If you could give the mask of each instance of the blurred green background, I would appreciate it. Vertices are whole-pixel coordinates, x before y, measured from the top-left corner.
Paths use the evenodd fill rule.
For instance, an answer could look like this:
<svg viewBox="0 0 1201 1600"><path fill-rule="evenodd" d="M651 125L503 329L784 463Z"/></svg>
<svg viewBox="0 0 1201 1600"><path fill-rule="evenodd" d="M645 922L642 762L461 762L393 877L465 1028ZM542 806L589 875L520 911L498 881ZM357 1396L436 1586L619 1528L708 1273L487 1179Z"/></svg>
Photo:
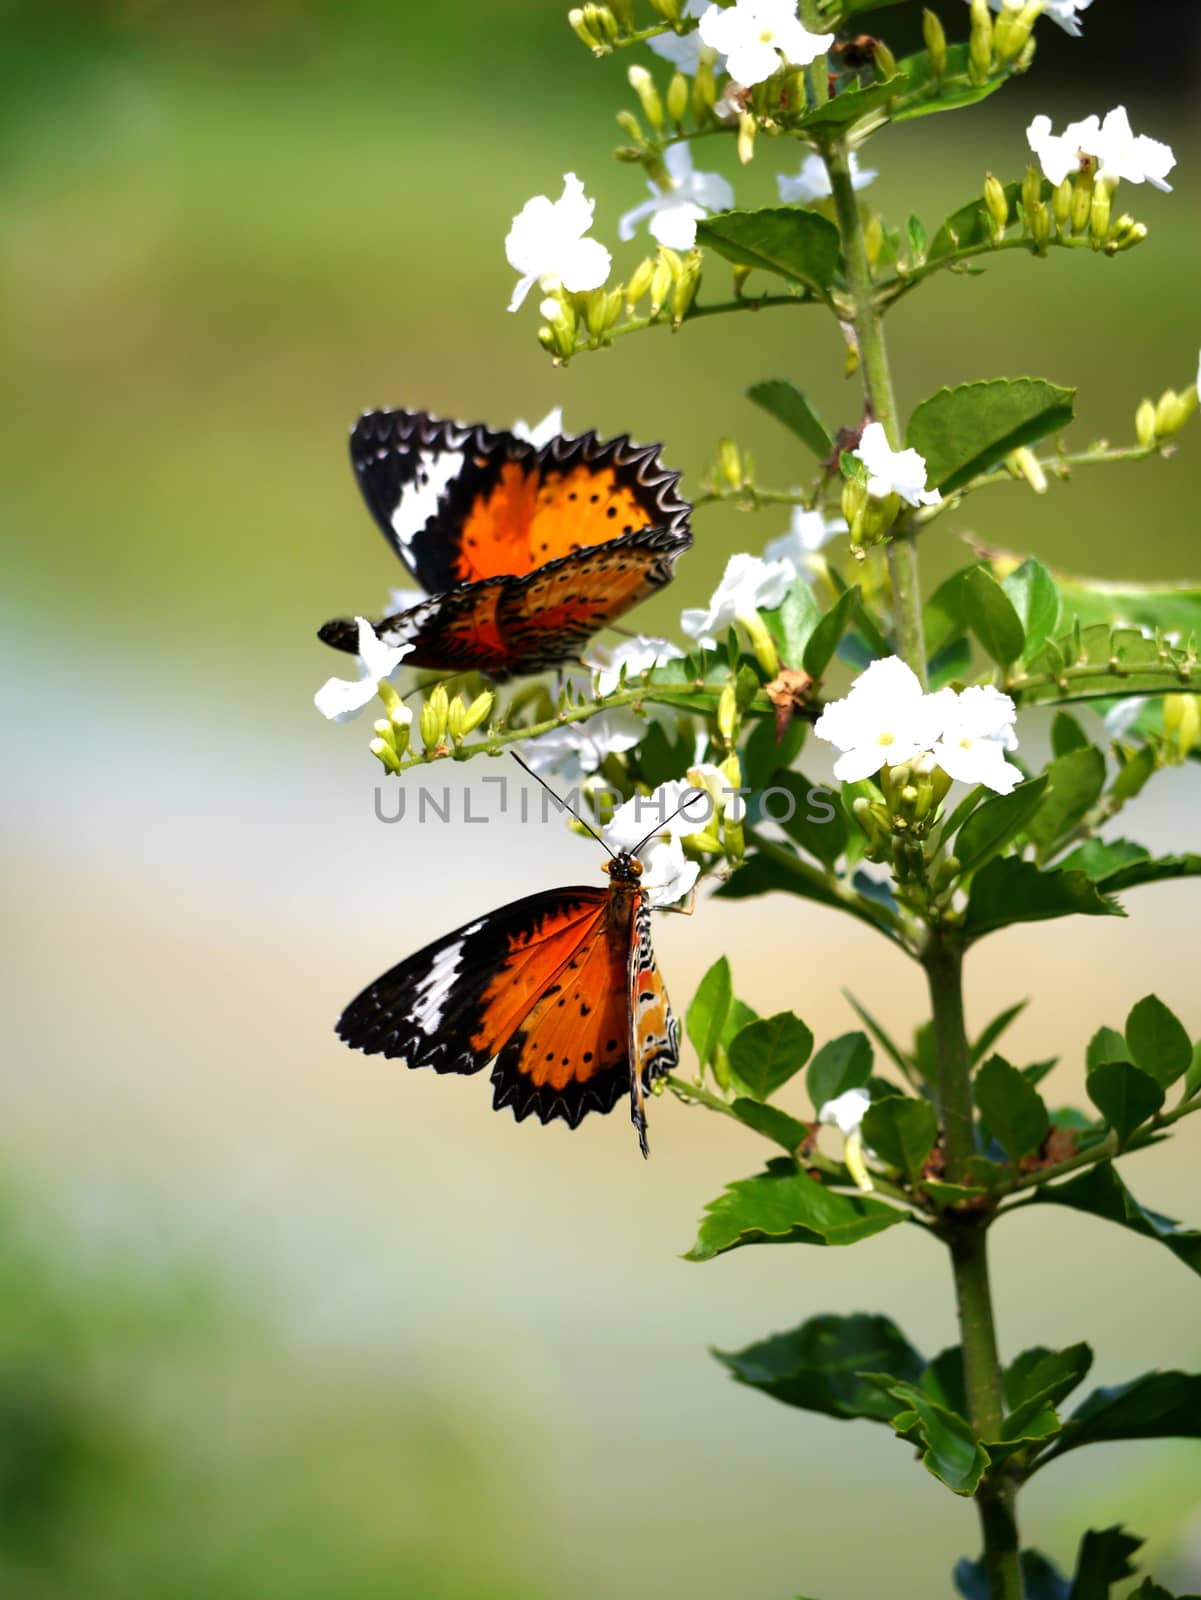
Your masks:
<svg viewBox="0 0 1201 1600"><path fill-rule="evenodd" d="M887 1309L931 1353L955 1337L945 1263L918 1238L835 1253L748 1251L703 1269L680 1262L703 1202L759 1159L745 1139L674 1103L656 1104L646 1168L620 1115L569 1133L492 1115L484 1083L410 1074L337 1045L331 1020L361 983L423 940L518 892L592 874L596 860L559 829L380 826L363 726L323 725L309 697L335 664L313 635L327 615L378 607L401 574L364 514L345 463L345 427L363 407L398 403L504 425L563 403L568 426L660 439L693 486L723 432L752 447L765 482L794 477L789 441L740 397L752 380L787 375L815 394L830 421L853 420L859 391L842 381L838 332L810 311L653 333L555 372L535 344L533 310L510 318L503 234L524 200L577 170L597 199L597 235L610 243L642 180L609 159L626 60L593 62L544 0L416 5L307 0L0 4L0 293L6 386L4 650L8 897L0 1282L0 1588L20 1600L128 1597L492 1600L668 1594L700 1599L944 1595L953 1557L977 1549L973 1518L884 1435L775 1408L726 1382L704 1346L733 1347L823 1309ZM1124 192L1152 239L1123 259L1011 259L912 296L894 317L894 367L906 407L943 382L1022 371L1080 386L1078 439L1129 436L1136 402L1195 370L1200 232L1195 8L1161 6L1132 66L1132 4L1097 0L1078 44L1052 30L1036 72L971 116L926 119L873 148L883 210L936 222L993 171L1019 177L1029 116L1129 104L1135 124L1177 144L1177 193ZM1167 1253L1068 1216L1052 1230L1021 1216L995 1242L1003 1347L1093 1339L1099 1382L1201 1358L1195 1281ZM1198 1029L1194 915L1185 884L1139 891L1124 925L1065 924L997 937L972 958L973 1023L1025 993L1036 1001L1013 1033L1018 1060L1062 1052L1060 1098L1079 1094L1084 1039L1153 986ZM970 528L940 524L925 558L932 579L963 558L958 531L1113 577L1201 576L1196 530L1201 463L1194 424L1170 464L1104 472L1039 500L1017 486L972 503ZM794 1005L822 1036L854 1025L840 987L850 985L897 1031L920 1020L922 995L900 957L806 905L712 904L656 934L678 1007L717 951L730 950L740 993L763 1009ZM1072 1456L1028 1498L1025 1536L1065 1562L1084 1523L1131 1523L1164 1581L1201 1585L1195 1449L1130 1445ZM639 616L651 628L703 599L732 548L761 548L783 519L707 512L673 589ZM1151 845L1199 848L1196 770L1158 780L1133 831ZM1127 1173L1144 1204L1199 1218L1188 1130ZM748 173L716 154L744 203L768 200L796 156L766 146ZM915 7L881 15L902 47ZM941 0L949 29L963 35L966 8Z"/></svg>

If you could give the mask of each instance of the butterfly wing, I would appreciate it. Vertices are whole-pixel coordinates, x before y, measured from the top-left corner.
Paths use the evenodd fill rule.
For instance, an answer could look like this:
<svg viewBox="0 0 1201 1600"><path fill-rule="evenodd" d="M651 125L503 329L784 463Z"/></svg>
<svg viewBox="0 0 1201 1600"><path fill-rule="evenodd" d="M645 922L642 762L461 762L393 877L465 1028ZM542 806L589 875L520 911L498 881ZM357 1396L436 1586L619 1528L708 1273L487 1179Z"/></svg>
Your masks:
<svg viewBox="0 0 1201 1600"><path fill-rule="evenodd" d="M644 1157L649 1154L644 1099L644 1093L657 1078L675 1070L679 1062L680 1028L672 1013L666 990L656 963L651 935L651 912L645 897L640 895L634 914L632 933L628 954L628 1050L631 1117Z"/></svg>
<svg viewBox="0 0 1201 1600"><path fill-rule="evenodd" d="M377 635L388 644L411 643L407 665L441 671L477 670L498 678L537 672L577 656L590 636L670 580L676 558L692 542L686 530L651 528L559 558L525 576L486 579L431 598L410 610L389 616L374 625ZM358 623L338 618L319 629L319 638L336 648L358 652Z"/></svg>
<svg viewBox="0 0 1201 1600"><path fill-rule="evenodd" d="M601 442L592 431L574 438L557 436L540 448L512 435L401 410L368 412L355 424L351 436L351 459L368 508L398 554L426 589L435 594L459 584L530 572L577 550L603 544L653 526L686 533L690 506L675 494L679 475L659 465L658 446L638 447L625 436Z"/></svg>

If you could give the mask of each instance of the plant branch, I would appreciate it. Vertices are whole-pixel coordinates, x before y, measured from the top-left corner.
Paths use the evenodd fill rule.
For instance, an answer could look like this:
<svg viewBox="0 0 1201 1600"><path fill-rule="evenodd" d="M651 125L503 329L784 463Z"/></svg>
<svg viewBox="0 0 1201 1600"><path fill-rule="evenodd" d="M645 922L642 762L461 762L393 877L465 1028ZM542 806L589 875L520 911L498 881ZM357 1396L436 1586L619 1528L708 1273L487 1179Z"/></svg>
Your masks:
<svg viewBox="0 0 1201 1600"><path fill-rule="evenodd" d="M1013 1194L1038 1188L1083 1169L1147 1147L1154 1141L1157 1134L1185 1117L1201 1110L1201 1095L1166 1111L1156 1114L1123 1147L1112 1130L1102 1141L1065 1160L1029 1173L1018 1174L987 1191L990 1200L1003 1199ZM1006 1214L1029 1202L1021 1201L997 1214Z"/></svg>
<svg viewBox="0 0 1201 1600"><path fill-rule="evenodd" d="M1085 450L1073 453L1061 452L1038 460L1037 464L1047 477L1067 481L1076 467L1143 461L1173 448L1160 441L1145 445L1135 445L1112 448L1101 442ZM1004 483L1028 483L1023 475L1003 467L977 475L945 498L940 504L919 510L913 518L916 531L923 531L929 524L948 511L957 509L966 497L982 488Z"/></svg>
<svg viewBox="0 0 1201 1600"><path fill-rule="evenodd" d="M910 268L898 267L896 275L883 281L876 289L877 306L882 311L887 310L912 290L938 272L955 269L978 257L987 257L1018 250L1037 256L1046 254L1046 248L1085 249L1096 251L1097 247L1089 237L1051 238L1041 251L1030 236L1006 238L965 247Z"/></svg>

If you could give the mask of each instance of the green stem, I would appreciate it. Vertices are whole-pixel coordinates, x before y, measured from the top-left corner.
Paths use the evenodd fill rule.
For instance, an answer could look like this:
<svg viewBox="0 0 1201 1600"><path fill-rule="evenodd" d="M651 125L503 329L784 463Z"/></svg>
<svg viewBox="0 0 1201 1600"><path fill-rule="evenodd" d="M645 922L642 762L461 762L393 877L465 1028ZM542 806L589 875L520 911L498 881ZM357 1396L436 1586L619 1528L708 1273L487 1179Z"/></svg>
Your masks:
<svg viewBox="0 0 1201 1600"><path fill-rule="evenodd" d="M824 153L838 218L868 407L873 418L882 424L892 449L900 448L901 434L881 316L878 308L862 221L850 171L848 145L838 137L827 146ZM899 653L926 688L927 681L916 538L906 518L900 519L887 546Z"/></svg>
<svg viewBox="0 0 1201 1600"><path fill-rule="evenodd" d="M949 1219L943 1231L951 1256L960 1327L965 1387L972 1429L983 1439L996 1438L1005 1413L987 1258L987 1219L974 1213ZM924 955L932 1006L947 1180L960 1183L975 1149L969 1054L962 991L962 948L954 935L933 933ZM991 1600L1022 1600L1020 1545L1015 1514L1016 1484L1001 1467L986 1474L976 1494Z"/></svg>
<svg viewBox="0 0 1201 1600"><path fill-rule="evenodd" d="M875 293L881 310L890 307L937 272L951 270L974 259L1017 250L1036 256L1045 255L1048 248L1085 249L1095 252L1096 246L1088 236L1077 238L1052 238L1041 251L1030 237L1014 237L966 247L909 269L902 269L879 285Z"/></svg>
<svg viewBox="0 0 1201 1600"><path fill-rule="evenodd" d="M1018 1174L988 1191L990 1201L1028 1190L1036 1190L1064 1176L1138 1150L1147 1146L1159 1132L1185 1117L1201 1111L1201 1095L1153 1117L1137 1131L1126 1145L1122 1146L1112 1131L1101 1141L1065 1160L1031 1172ZM1018 1207L1005 1207L1005 1214Z"/></svg>

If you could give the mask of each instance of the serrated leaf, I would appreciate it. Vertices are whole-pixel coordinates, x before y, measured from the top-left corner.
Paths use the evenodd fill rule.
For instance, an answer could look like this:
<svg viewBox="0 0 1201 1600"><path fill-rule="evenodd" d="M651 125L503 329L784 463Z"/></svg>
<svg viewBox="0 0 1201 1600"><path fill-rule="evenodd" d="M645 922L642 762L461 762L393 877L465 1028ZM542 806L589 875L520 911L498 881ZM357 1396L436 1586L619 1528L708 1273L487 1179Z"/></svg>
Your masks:
<svg viewBox="0 0 1201 1600"><path fill-rule="evenodd" d="M1025 637L1020 618L1004 591L984 568L978 567L966 574L962 587L962 600L965 618L972 632L991 658L1004 667L1022 657Z"/></svg>
<svg viewBox="0 0 1201 1600"><path fill-rule="evenodd" d="M814 211L792 208L767 208L755 211L737 210L717 213L697 222L697 243L712 249L735 265L762 269L825 295L835 279L841 252L840 235L833 223Z"/></svg>
<svg viewBox="0 0 1201 1600"><path fill-rule="evenodd" d="M1053 1448L1039 1461L1039 1466L1085 1444L1135 1439L1201 1437L1201 1376L1175 1371L1149 1372L1123 1384L1099 1388L1091 1392L1064 1423L1063 1429Z"/></svg>
<svg viewBox="0 0 1201 1600"><path fill-rule="evenodd" d="M1087 1344L1079 1343L1060 1351L1037 1348L1024 1352L1007 1367L1004 1376L1005 1399L1011 1415L1036 1403L1045 1403L1057 1407L1083 1380L1092 1366L1093 1353Z"/></svg>
<svg viewBox="0 0 1201 1600"><path fill-rule="evenodd" d="M1195 1273L1201 1274L1201 1232L1184 1227L1173 1219L1145 1208L1136 1201L1110 1162L1105 1161L1062 1183L1043 1186L1036 1189L1034 1203L1065 1205L1114 1223L1162 1244Z"/></svg>
<svg viewBox="0 0 1201 1600"><path fill-rule="evenodd" d="M1047 568L1032 556L1001 580L1001 586L1011 601L1023 625L1026 640L1024 654L1027 659L1035 655L1055 632L1059 624L1061 604L1055 582Z"/></svg>
<svg viewBox="0 0 1201 1600"><path fill-rule="evenodd" d="M1149 1074L1125 1061L1110 1060L1101 1062L1088 1073L1086 1080L1087 1093L1117 1135L1119 1142L1124 1146L1132 1133L1159 1110L1164 1102L1164 1090Z"/></svg>
<svg viewBox="0 0 1201 1600"><path fill-rule="evenodd" d="M754 1131L778 1144L787 1151L794 1153L809 1136L810 1130L806 1125L774 1106L750 1098L740 1097L733 1100L729 1108L737 1118Z"/></svg>
<svg viewBox="0 0 1201 1600"><path fill-rule="evenodd" d="M814 628L803 652L802 665L805 672L815 679L822 677L848 626L859 602L860 590L858 586L853 586L842 593L832 607L823 615Z"/></svg>
<svg viewBox="0 0 1201 1600"><path fill-rule="evenodd" d="M1050 1130L1050 1121L1046 1107L1037 1090L1020 1071L998 1055L992 1055L976 1073L974 1095L976 1106L992 1132L1013 1162L1037 1149Z"/></svg>
<svg viewBox="0 0 1201 1600"><path fill-rule="evenodd" d="M899 72L891 78L861 87L844 89L832 96L823 104L806 113L799 125L805 128L824 127L847 127L892 101L909 89L909 79Z"/></svg>
<svg viewBox="0 0 1201 1600"><path fill-rule="evenodd" d="M1052 641L1004 686L1021 705L1051 702L1068 703L1106 697L1164 693L1185 688L1196 669L1185 650L1164 643L1163 648L1136 628L1097 624ZM1069 666L1072 674L1069 680L1059 681Z"/></svg>
<svg viewBox="0 0 1201 1600"><path fill-rule="evenodd" d="M866 1373L899 1403L907 1404L913 1420L903 1411L891 1419L895 1429L917 1445L928 1470L956 1494L968 1496L973 1494L989 1464L989 1458L965 1418L932 1400L925 1392L912 1383L894 1381L884 1375Z"/></svg>
<svg viewBox="0 0 1201 1600"><path fill-rule="evenodd" d="M825 1043L810 1062L806 1076L806 1087L815 1112L819 1112L823 1106L851 1088L866 1088L872 1075L873 1055L870 1043L862 1032L853 1031Z"/></svg>
<svg viewBox="0 0 1201 1600"><path fill-rule="evenodd" d="M1147 995L1133 1007L1126 1021L1125 1036L1135 1063L1166 1089L1187 1071L1192 1060L1192 1044L1185 1029L1171 1010L1156 995Z"/></svg>
<svg viewBox="0 0 1201 1600"><path fill-rule="evenodd" d="M747 398L781 423L805 443L819 461L824 462L834 451L835 441L808 397L787 380L760 381L746 389Z"/></svg>
<svg viewBox="0 0 1201 1600"><path fill-rule="evenodd" d="M862 1126L864 1142L891 1165L903 1171L912 1185L919 1184L924 1166L938 1136L938 1113L929 1101L901 1095L893 1095L872 1102L864 1116Z"/></svg>
<svg viewBox="0 0 1201 1600"><path fill-rule="evenodd" d="M948 493L996 465L1014 449L1040 440L1068 425L1073 416L1075 392L1039 379L992 379L943 389L921 403L913 413L906 434L906 445L917 450L926 460L928 485Z"/></svg>
<svg viewBox="0 0 1201 1600"><path fill-rule="evenodd" d="M723 1194L707 1205L696 1242L685 1258L699 1262L743 1245L786 1242L828 1246L845 1246L861 1241L906 1220L904 1213L868 1196L840 1194L823 1186L785 1157L770 1163L766 1172L728 1185Z"/></svg>
<svg viewBox="0 0 1201 1600"><path fill-rule="evenodd" d="M964 930L973 939L1018 922L1045 920L1073 914L1119 916L1124 914L1116 902L1102 895L1083 872L1058 869L1045 870L1016 857L1002 857L989 862L973 879Z"/></svg>
<svg viewBox="0 0 1201 1600"><path fill-rule="evenodd" d="M977 806L966 819L958 833L953 852L964 875L974 872L994 858L1023 831L1042 804L1049 783L1046 775L1018 784L1009 794L994 795Z"/></svg>
<svg viewBox="0 0 1201 1600"><path fill-rule="evenodd" d="M724 955L710 967L701 980L686 1014L686 1029L702 1067L709 1066L715 1059L733 999L732 977L728 959Z"/></svg>
<svg viewBox="0 0 1201 1600"><path fill-rule="evenodd" d="M1106 771L1104 756L1099 749L1090 745L1070 752L1051 761L1045 773L1048 788L1042 804L1025 830L1043 858L1061 841L1066 838L1096 803L1104 786Z"/></svg>
<svg viewBox="0 0 1201 1600"><path fill-rule="evenodd" d="M731 1071L754 1099L766 1100L804 1066L812 1050L814 1037L808 1027L791 1012L786 1011L749 1023L731 1039L727 1052Z"/></svg>
<svg viewBox="0 0 1201 1600"><path fill-rule="evenodd" d="M917 1383L925 1363L888 1317L860 1314L846 1316L818 1315L790 1332L778 1334L736 1352L712 1351L716 1358L729 1368L736 1380L788 1405L844 1419L860 1418L887 1423L900 1407L880 1386L859 1376L866 1370Z"/></svg>
<svg viewBox="0 0 1201 1600"><path fill-rule="evenodd" d="M1144 860L1131 858L1108 874L1102 883L1106 892L1115 892L1152 883L1201 876L1201 854L1184 854Z"/></svg>
<svg viewBox="0 0 1201 1600"><path fill-rule="evenodd" d="M1107 841L1093 836L1059 861L1062 868L1083 870L1093 883L1104 884L1115 874L1130 866L1150 861L1149 853L1143 846L1124 840Z"/></svg>

